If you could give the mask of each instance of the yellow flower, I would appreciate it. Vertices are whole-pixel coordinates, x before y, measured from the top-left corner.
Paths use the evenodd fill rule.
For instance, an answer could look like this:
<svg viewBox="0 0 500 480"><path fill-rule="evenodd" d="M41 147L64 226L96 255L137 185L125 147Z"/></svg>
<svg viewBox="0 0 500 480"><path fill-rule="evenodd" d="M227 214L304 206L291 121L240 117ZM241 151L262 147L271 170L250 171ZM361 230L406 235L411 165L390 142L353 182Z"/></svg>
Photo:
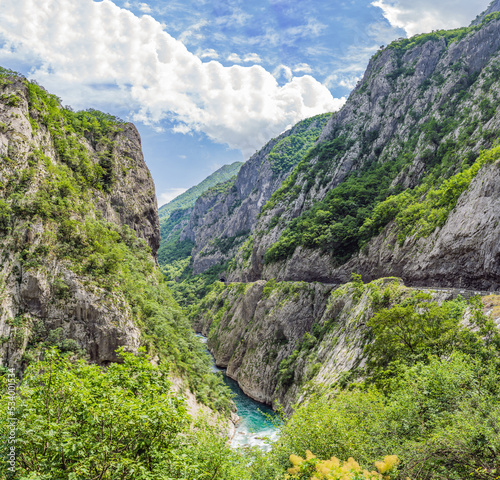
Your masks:
<svg viewBox="0 0 500 480"><path fill-rule="evenodd" d="M295 466L297 467L290 468L287 470L290 475L296 475L300 472L300 468L299 466Z"/></svg>
<svg viewBox="0 0 500 480"><path fill-rule="evenodd" d="M321 462L321 466L322 465L330 470L334 470L332 469L337 468L340 466L340 461L335 457L333 457L329 460L328 460Z"/></svg>
<svg viewBox="0 0 500 480"><path fill-rule="evenodd" d="M307 450L306 451L306 460L310 460L316 458L316 457L311 451Z"/></svg>
<svg viewBox="0 0 500 480"><path fill-rule="evenodd" d="M353 459L355 458L349 457L348 461L344 463L344 466L342 466L356 471L360 471L361 469L361 468L358 462L357 462Z"/></svg>
<svg viewBox="0 0 500 480"><path fill-rule="evenodd" d="M384 462L389 468L390 469L392 468L399 463L399 460L397 456L395 455L389 455L384 457Z"/></svg>
<svg viewBox="0 0 500 480"><path fill-rule="evenodd" d="M397 456L394 455L384 456L384 461L375 462L376 467L380 473L380 474L384 474L391 470L393 467L399 463L399 460Z"/></svg>
<svg viewBox="0 0 500 480"><path fill-rule="evenodd" d="M322 462L316 465L316 470L321 474L325 476L326 476L331 472L331 468L330 468L325 464L328 462Z"/></svg>
<svg viewBox="0 0 500 480"><path fill-rule="evenodd" d="M304 461L305 460L301 457L293 454L291 455L290 456L290 461L294 466L298 466L302 464Z"/></svg>

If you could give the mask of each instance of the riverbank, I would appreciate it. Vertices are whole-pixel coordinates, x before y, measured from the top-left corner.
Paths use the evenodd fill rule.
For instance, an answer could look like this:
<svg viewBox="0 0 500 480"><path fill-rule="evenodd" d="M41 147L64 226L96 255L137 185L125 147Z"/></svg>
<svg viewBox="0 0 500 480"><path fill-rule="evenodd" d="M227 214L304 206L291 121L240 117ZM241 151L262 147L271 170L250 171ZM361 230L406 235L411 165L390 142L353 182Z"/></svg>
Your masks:
<svg viewBox="0 0 500 480"><path fill-rule="evenodd" d="M245 447L259 447L265 451L271 450L271 443L277 439L279 419L276 413L268 406L253 399L245 394L239 386L237 382L227 376L225 370L216 366L212 355L207 348L207 352L210 356L212 360L212 368L214 372L220 372L223 376L224 382L231 390L235 396L234 401L237 409L236 413L238 417L234 434L231 440L231 444L234 448ZM197 336L202 343L206 344L207 338L198 333Z"/></svg>

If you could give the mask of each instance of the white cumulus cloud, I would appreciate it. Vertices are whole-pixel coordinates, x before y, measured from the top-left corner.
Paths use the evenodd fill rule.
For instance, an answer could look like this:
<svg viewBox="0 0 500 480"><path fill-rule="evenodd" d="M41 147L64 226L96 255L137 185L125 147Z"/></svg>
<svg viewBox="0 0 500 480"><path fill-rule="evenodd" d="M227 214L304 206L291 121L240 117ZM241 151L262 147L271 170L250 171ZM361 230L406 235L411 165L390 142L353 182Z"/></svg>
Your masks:
<svg viewBox="0 0 500 480"><path fill-rule="evenodd" d="M334 99L328 89L310 76L290 77L285 85L280 86L272 74L259 65L225 67L217 61L204 62L197 56L189 52L183 43L165 32L161 24L148 15L139 18L129 11L118 7L109 0L98 2L90 0L3 0L0 15L0 37L5 43L0 52L0 63L14 56L36 66L31 75L48 88L79 108L90 105L81 103L99 99L99 106L105 102L126 105L133 111L135 119L154 125L165 119L178 121L178 131L192 131L203 132L213 140L241 150L246 155L252 153L270 138L302 119L322 112L338 110L345 99ZM198 24L191 30L196 31L203 24Z"/></svg>
<svg viewBox="0 0 500 480"><path fill-rule="evenodd" d="M243 61L239 55L235 53L231 53L227 58L227 61L234 63L238 63L239 64L243 62Z"/></svg>
<svg viewBox="0 0 500 480"><path fill-rule="evenodd" d="M306 63L301 63L296 65L295 65L293 69L293 72L298 73L312 73L312 70L310 66Z"/></svg>
<svg viewBox="0 0 500 480"><path fill-rule="evenodd" d="M421 33L427 33L433 30L458 28L469 25L471 21L491 3L491 0L388 0L376 0L371 4L382 9L384 15L393 26L401 28L405 30L408 36L412 36Z"/></svg>
<svg viewBox="0 0 500 480"><path fill-rule="evenodd" d="M248 53L243 59L243 61L246 63L262 63L262 60L258 54L254 53Z"/></svg>
<svg viewBox="0 0 500 480"><path fill-rule="evenodd" d="M219 54L213 49L207 49L198 53L198 56L202 59L215 59L219 58Z"/></svg>
<svg viewBox="0 0 500 480"><path fill-rule="evenodd" d="M151 13L152 11L149 5L145 3L140 3L139 6L139 10L144 13Z"/></svg>

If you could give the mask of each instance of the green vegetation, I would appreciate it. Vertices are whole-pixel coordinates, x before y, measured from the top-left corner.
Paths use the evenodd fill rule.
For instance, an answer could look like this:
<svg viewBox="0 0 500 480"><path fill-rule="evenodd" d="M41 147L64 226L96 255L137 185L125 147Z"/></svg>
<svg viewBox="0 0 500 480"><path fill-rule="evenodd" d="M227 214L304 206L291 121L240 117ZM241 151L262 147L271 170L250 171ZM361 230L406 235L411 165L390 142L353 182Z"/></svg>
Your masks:
<svg viewBox="0 0 500 480"><path fill-rule="evenodd" d="M201 253L201 256L205 256L209 255L211 251L215 250L220 252L223 254L227 254L232 249L240 244L249 236L250 232L248 231L241 231L230 237L218 237L212 241L205 247Z"/></svg>
<svg viewBox="0 0 500 480"><path fill-rule="evenodd" d="M290 201L297 197L299 193L304 190L297 184L298 176L307 175L307 183L304 188L306 194L311 189L314 184L314 178L324 178L328 171L336 165L336 161L340 159L345 152L352 146L352 142L347 140L343 135L332 140L323 142L308 150L304 158L298 164L289 176L285 180L277 191L272 196L262 209L260 215L271 209L278 203L286 200ZM317 161L311 165L313 159Z"/></svg>
<svg viewBox="0 0 500 480"><path fill-rule="evenodd" d="M194 275L187 264L177 281L167 280L167 284L177 302L183 307L189 307L190 311L195 308L199 302L209 294L221 277L228 268L228 262L221 264L212 266L201 274Z"/></svg>
<svg viewBox="0 0 500 480"><path fill-rule="evenodd" d="M352 456L358 460L364 469L369 469L389 452L401 460L396 478L437 478L450 479L473 478L495 478L495 470L499 466L497 453L500 446L500 405L498 401L498 371L490 365L481 364L473 357L455 353L449 358L432 358L428 364L419 363L412 367L399 370L398 380L390 392L383 394L373 388L353 387L349 390L325 390L300 407L283 427L280 437L261 468L262 475L256 474L255 479L270 479L289 466L290 455L302 454L311 449L321 458Z"/></svg>
<svg viewBox="0 0 500 480"><path fill-rule="evenodd" d="M274 174L286 172L296 165L304 156L318 138L325 125L330 118L332 114L328 113L306 119L293 127L291 134L280 141L274 146L268 156L268 160Z"/></svg>
<svg viewBox="0 0 500 480"><path fill-rule="evenodd" d="M172 280L181 275L183 270L189 263L191 252L194 245L192 241L188 240L180 241L180 234L183 226L189 219L189 209L173 211L169 217L164 217L160 224L161 240L160 247L157 253L158 262L163 272L168 279Z"/></svg>
<svg viewBox="0 0 500 480"><path fill-rule="evenodd" d="M419 186L412 190L407 190L395 196L390 196L374 208L372 215L365 220L363 225L360 229L360 234L366 238L378 234L385 225L395 219L398 229L398 239L402 244L407 236L425 237L429 235L437 228L443 226L449 214L455 206L460 195L465 191L484 165L496 162L500 157L500 145L490 150L482 152L478 159L474 162L472 166L447 179L437 179L433 174L426 177Z"/></svg>
<svg viewBox="0 0 500 480"><path fill-rule="evenodd" d="M329 192L324 200L315 204L311 210L291 222L278 241L266 252L265 261L271 263L290 257L299 245L303 245L309 248L320 248L325 251L330 251L339 262L343 262L359 249L359 245L361 238L360 228L368 217L376 204L385 199L391 191L391 180L400 172L403 161L371 165L357 175L353 174L338 186Z"/></svg>
<svg viewBox="0 0 500 480"><path fill-rule="evenodd" d="M199 275L193 275L191 265L191 252L195 244L189 238L180 242L181 225L189 219L189 210L179 210L173 212L169 218L163 220L161 227L162 240L158 254L158 261L168 287L177 303L183 307L192 307L204 297L210 290L213 284L220 279L220 274L226 270L227 263L216 265ZM223 250L228 250L242 241L247 232L242 232L242 235L217 240L212 245Z"/></svg>
<svg viewBox="0 0 500 480"><path fill-rule="evenodd" d="M27 370L17 391L18 398L15 405L17 468L15 473L8 470L9 464L3 460L0 464L0 474L4 479L43 480L55 479L150 480L158 479L209 480L215 478L236 479L244 478L245 465L241 456L227 446L223 426L188 416L185 400L173 390L169 378L168 365L154 366L147 355L136 356L122 352L123 364L112 364L106 369L59 355L55 350L47 350L44 360L32 364ZM0 398L1 417L6 420L10 397L3 394ZM0 425L0 435L4 440L9 434L8 424L3 421ZM1 441L2 459L6 456L7 442ZM6 392L6 377L1 377L2 390Z"/></svg>
<svg viewBox="0 0 500 480"><path fill-rule="evenodd" d="M448 479L475 478L482 479L495 478L499 467L500 427L499 377L500 373L500 333L494 322L483 313L485 306L498 312L498 296L466 301L462 298L438 303L430 294L404 288L397 282L374 282L366 286L356 278L353 283L343 286L342 293L332 292L332 298L358 291L360 296L371 297L372 312L366 326L368 332L365 367L349 372L351 383L341 378L337 384L326 386L317 384L309 401L299 406L288 422L283 425L280 436L270 453L260 460L259 469L252 478L265 480L277 478L287 467L291 478L313 478L344 478L317 469L316 465L339 468L340 462L326 464L318 458L357 458L361 469L370 470L388 454L397 456L400 461L393 473L394 478L437 478ZM310 335L279 370L287 366L292 373L301 351L310 343ZM310 451L316 452L318 459L310 455ZM463 318L468 318L468 324L464 326ZM306 454L306 460L296 457ZM345 478L363 478L352 475ZM313 340L313 348L319 344Z"/></svg>
<svg viewBox="0 0 500 480"><path fill-rule="evenodd" d="M113 167L113 155L114 143L110 138L115 132L122 131L123 121L110 115L92 109L76 113L67 108L62 108L59 98L47 92L41 87L33 83L26 82L29 92L30 116L33 124L41 123L46 126L51 134L60 161L68 165L76 176L79 182L109 192L114 180ZM78 136L84 136L99 152L99 159L97 164L92 161L85 146L79 141Z"/></svg>
<svg viewBox="0 0 500 480"><path fill-rule="evenodd" d="M226 196L231 192L236 193L236 189L235 184L237 176L235 175L226 181L216 184L208 189L200 196L206 198L220 196Z"/></svg>
<svg viewBox="0 0 500 480"><path fill-rule="evenodd" d="M199 184L191 188L168 203L160 207L159 210L160 222L162 226L166 219L176 210L184 210L193 207L197 199L205 192L216 185L227 181L237 175L243 163L241 162L235 162L229 165L225 165L209 176Z"/></svg>
<svg viewBox="0 0 500 480"><path fill-rule="evenodd" d="M306 459L296 455L290 455L290 461L294 467L287 469L291 479L304 480L350 480L354 479L358 480L380 480L384 479L389 480L396 473L396 469L399 459L395 455L385 457L383 461L375 462L376 467L378 471L373 471L363 470L359 464L352 457L347 461L342 462L334 456L330 459L325 461L320 460L308 450L306 450Z"/></svg>
<svg viewBox="0 0 500 480"><path fill-rule="evenodd" d="M500 12L496 12L486 16L481 23L482 24L450 30L439 30L429 33L416 35L409 38L403 38L393 42L386 48L394 50L401 56L408 51L429 41L437 41L444 40L447 46L455 42L461 41L463 39L469 34L479 30L486 24L500 18ZM379 55L380 52L376 54Z"/></svg>
<svg viewBox="0 0 500 480"><path fill-rule="evenodd" d="M28 87L30 114L32 121L47 128L54 143L57 158L52 159L40 148L31 150L26 168L11 169L9 165L17 159L17 152L13 150L10 161L3 163L5 175L0 188L0 231L3 247L18 258L24 271L35 270L51 272L54 259L76 274L90 290L100 292L102 305L120 309L140 328L143 343L149 354L158 356L159 361L172 364L172 371L184 378L199 400L215 409L227 414L232 406L229 391L220 378L211 374L211 362L200 342L196 339L184 314L173 298L151 255L151 249L131 228L103 220L102 215L96 208L96 197L106 201L121 167L115 164L114 139L124 126L115 117L92 110L77 113L62 108L58 99L37 85L21 80ZM50 345L58 346L62 350L81 354L78 348L58 331L51 332L33 329L28 340L28 349L23 359L25 366ZM73 295L62 277L48 274L54 301L64 303ZM43 225L43 229L31 234L32 240L25 240L33 225ZM96 154L86 147L89 142L95 146ZM15 333L24 334L24 328Z"/></svg>
<svg viewBox="0 0 500 480"><path fill-rule="evenodd" d="M460 172L446 179L446 172L453 168L455 144L443 143L437 151L438 158L430 172L416 188L393 195L392 181L408 161L406 156L400 156L395 162L375 163L350 176L338 186L329 192L323 201L317 203L306 213L292 221L277 242L266 252L265 261L270 263L289 258L300 244L308 248L319 248L325 252L329 252L337 262L343 263L362 247L369 239L378 234L391 221L395 219L399 228L398 237L401 243L408 236L428 236L438 227L442 226L455 206L459 197L468 187L483 166L494 162L500 158L500 147L485 151L470 166L464 160ZM436 129L429 127L429 131L436 133ZM278 199L273 197L272 201L277 203Z"/></svg>

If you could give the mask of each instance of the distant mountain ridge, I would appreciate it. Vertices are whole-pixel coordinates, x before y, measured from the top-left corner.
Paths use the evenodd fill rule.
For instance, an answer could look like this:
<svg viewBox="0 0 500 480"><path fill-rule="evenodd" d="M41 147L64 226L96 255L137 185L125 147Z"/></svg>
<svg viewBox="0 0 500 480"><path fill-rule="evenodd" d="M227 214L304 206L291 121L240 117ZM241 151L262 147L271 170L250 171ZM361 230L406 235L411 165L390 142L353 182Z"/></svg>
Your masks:
<svg viewBox="0 0 500 480"><path fill-rule="evenodd" d="M217 184L224 182L237 175L244 162L235 162L229 165L225 165L213 173L200 183L192 187L185 192L166 204L159 208L159 214L160 220L162 220L176 210L193 207L197 199L206 191Z"/></svg>

